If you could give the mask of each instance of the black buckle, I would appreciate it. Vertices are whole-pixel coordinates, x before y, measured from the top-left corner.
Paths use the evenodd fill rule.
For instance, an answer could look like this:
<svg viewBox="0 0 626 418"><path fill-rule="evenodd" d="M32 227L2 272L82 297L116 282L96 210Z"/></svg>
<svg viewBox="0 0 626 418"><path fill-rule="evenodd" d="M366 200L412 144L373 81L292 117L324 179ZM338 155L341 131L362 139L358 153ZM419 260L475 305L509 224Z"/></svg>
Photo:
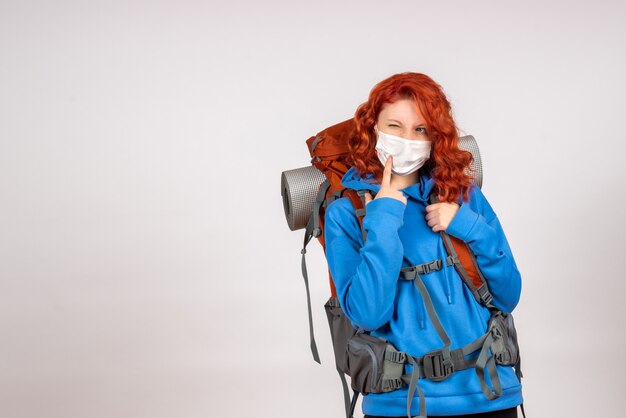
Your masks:
<svg viewBox="0 0 626 418"><path fill-rule="evenodd" d="M436 350L425 354L423 357L422 364L425 377L433 381L440 381L444 380L455 371L452 363L449 367L444 364L442 350Z"/></svg>
<svg viewBox="0 0 626 418"><path fill-rule="evenodd" d="M435 271L440 270L442 266L442 262L441 259L438 259L428 263L422 264L422 270L423 270L422 274L427 274L431 272L431 271Z"/></svg>
<svg viewBox="0 0 626 418"><path fill-rule="evenodd" d="M505 350L505 351L493 354L495 359L496 364L509 365L511 364L511 356L509 352Z"/></svg>

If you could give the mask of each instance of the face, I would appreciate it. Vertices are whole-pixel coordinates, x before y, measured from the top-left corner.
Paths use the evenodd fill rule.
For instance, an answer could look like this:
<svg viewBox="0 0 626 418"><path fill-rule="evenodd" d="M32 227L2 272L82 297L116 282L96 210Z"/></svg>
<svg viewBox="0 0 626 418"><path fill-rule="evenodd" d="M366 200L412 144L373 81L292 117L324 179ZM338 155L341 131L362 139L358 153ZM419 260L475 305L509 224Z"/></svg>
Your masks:
<svg viewBox="0 0 626 418"><path fill-rule="evenodd" d="M425 124L421 113L412 99L400 99L393 103L387 103L383 105L379 113L376 125L374 126L375 132L378 128L383 132L389 134L412 140L428 140Z"/></svg>

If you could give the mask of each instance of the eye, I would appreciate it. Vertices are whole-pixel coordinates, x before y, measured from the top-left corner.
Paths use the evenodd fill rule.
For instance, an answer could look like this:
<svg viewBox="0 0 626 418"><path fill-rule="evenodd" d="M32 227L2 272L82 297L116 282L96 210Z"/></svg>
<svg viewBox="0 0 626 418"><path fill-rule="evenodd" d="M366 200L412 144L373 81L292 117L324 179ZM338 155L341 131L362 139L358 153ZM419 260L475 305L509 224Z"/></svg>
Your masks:
<svg viewBox="0 0 626 418"><path fill-rule="evenodd" d="M426 133L426 128L422 127L418 127L416 130L419 132ZM421 129L422 131L419 130Z"/></svg>
<svg viewBox="0 0 626 418"><path fill-rule="evenodd" d="M398 127L398 125L392 124L387 125L390 127Z"/></svg>

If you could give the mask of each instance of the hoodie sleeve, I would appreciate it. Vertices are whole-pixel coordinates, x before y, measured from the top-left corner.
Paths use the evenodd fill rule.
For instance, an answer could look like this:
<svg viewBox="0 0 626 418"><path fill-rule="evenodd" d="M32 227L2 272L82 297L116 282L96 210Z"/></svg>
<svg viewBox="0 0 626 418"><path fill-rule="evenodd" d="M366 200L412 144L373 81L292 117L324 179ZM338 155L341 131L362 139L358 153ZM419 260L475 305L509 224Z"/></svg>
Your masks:
<svg viewBox="0 0 626 418"><path fill-rule="evenodd" d="M476 256L476 260L487 282L493 298L493 304L505 312L512 312L518 303L521 292L521 277L508 242L501 225L495 213L479 187L475 186L471 189L469 202L462 201L458 210L445 232L460 239L467 243Z"/></svg>
<svg viewBox="0 0 626 418"><path fill-rule="evenodd" d="M372 200L367 206L363 224L367 234L366 242L363 246L362 233L352 204L348 198L337 199L328 206L325 214L324 235L326 256L341 307L353 324L368 331L376 329L388 322L393 315L396 290L403 258L403 247L398 232L403 223L405 204L397 199L385 197Z"/></svg>

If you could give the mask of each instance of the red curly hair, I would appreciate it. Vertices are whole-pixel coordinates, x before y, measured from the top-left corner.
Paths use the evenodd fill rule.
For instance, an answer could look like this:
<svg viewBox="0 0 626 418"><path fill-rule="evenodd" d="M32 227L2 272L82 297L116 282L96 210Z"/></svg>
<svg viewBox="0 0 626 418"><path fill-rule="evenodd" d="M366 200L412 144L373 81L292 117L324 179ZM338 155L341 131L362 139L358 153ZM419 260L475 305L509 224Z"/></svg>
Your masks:
<svg viewBox="0 0 626 418"><path fill-rule="evenodd" d="M441 202L456 202L461 195L466 202L469 198L469 191L473 178L470 167L473 157L471 153L458 147L459 139L456 125L451 114L451 107L441 87L433 80L425 74L409 72L404 72L392 76L376 84L370 93L368 100L357 108L354 118L357 133L349 139L350 162L359 174L372 173L378 182L382 181L383 166L378 158L375 148L377 137L373 129L383 105L387 103L393 103L400 99L412 99L423 116L428 138L432 143L431 156L420 170L429 174L435 181L435 189Z"/></svg>

